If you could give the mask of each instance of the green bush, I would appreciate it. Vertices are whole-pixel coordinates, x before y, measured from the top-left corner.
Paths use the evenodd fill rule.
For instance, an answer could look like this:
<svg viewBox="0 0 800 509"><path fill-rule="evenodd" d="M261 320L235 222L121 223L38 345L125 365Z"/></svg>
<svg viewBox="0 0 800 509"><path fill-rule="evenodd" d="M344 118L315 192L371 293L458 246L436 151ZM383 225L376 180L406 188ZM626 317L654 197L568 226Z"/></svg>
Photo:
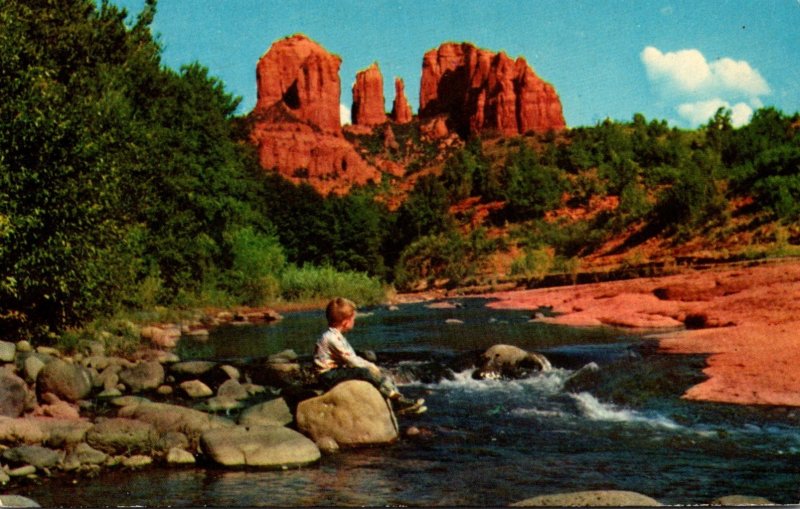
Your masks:
<svg viewBox="0 0 800 509"><path fill-rule="evenodd" d="M290 264L281 274L280 283L281 296L287 300L325 300L338 296L346 296L362 305L370 305L384 302L386 298L386 290L379 279L357 272L344 272L338 271L328 266L320 267L304 266L300 268Z"/></svg>

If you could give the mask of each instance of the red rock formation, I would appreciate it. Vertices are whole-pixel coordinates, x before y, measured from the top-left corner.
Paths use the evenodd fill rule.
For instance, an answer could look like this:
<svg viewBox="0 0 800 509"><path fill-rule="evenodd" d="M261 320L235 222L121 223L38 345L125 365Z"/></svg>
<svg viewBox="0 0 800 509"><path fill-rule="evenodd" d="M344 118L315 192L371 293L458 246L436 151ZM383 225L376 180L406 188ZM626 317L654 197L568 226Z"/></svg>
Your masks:
<svg viewBox="0 0 800 509"><path fill-rule="evenodd" d="M503 135L516 135L531 131L541 132L564 129L565 125L560 100L553 87L539 78L522 57L514 61L502 52L496 54L467 43L447 43L426 53L423 60L419 116L422 121L437 117L445 117L450 128L463 136L494 130Z"/></svg>
<svg viewBox="0 0 800 509"><path fill-rule="evenodd" d="M339 109L340 88L339 71L340 59L303 35L295 35L275 42L257 64L258 101L250 117L250 140L257 147L261 166L266 169L274 169L293 182L307 181L322 193L346 193L351 186L380 180L380 172L363 160L342 134Z"/></svg>
<svg viewBox="0 0 800 509"><path fill-rule="evenodd" d="M295 117L325 130L340 132L340 88L339 69L342 60L337 56L330 54L315 42L303 35L297 34L275 42L257 64L257 111L266 111L277 103L283 103Z"/></svg>
<svg viewBox="0 0 800 509"><path fill-rule="evenodd" d="M412 111L404 92L404 81L400 78L395 78L395 98L393 104L393 108L391 113L391 117L394 122L400 124L410 123L412 119Z"/></svg>
<svg viewBox="0 0 800 509"><path fill-rule="evenodd" d="M383 78L377 63L373 63L370 67L357 73L355 83L352 89L353 100L352 109L352 121L354 125L361 125L370 126L379 125L387 121L383 91Z"/></svg>

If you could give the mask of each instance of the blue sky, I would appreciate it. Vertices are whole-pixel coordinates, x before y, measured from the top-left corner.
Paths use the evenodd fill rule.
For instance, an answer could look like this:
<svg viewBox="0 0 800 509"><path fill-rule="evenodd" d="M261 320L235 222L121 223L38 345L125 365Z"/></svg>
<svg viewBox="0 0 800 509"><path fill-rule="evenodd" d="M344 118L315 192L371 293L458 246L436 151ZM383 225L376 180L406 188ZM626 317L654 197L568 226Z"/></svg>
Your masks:
<svg viewBox="0 0 800 509"><path fill-rule="evenodd" d="M357 72L377 61L383 73L387 111L394 96L394 77L403 77L411 109L417 110L423 53L445 42L470 42L479 47L526 59L540 77L556 86L568 126L593 125L604 119L630 120L637 111L650 119L664 119L679 127L693 127L705 122L719 106L731 107L736 124L746 123L755 108L772 105L788 114L800 111L800 0L514 0L160 0L153 28L163 45L163 62L174 69L196 60L208 68L211 74L221 79L230 93L243 97L240 113L250 112L256 101L255 64L274 42L293 33L305 34L341 58L342 105L348 109L352 102L351 87ZM145 0L110 0L133 14L139 13Z"/></svg>

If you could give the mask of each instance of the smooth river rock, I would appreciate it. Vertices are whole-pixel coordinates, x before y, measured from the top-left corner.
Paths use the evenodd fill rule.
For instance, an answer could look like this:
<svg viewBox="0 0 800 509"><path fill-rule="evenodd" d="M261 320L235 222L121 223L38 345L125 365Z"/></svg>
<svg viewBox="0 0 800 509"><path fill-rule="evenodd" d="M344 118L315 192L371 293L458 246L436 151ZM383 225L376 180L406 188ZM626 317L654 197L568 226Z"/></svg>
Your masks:
<svg viewBox="0 0 800 509"><path fill-rule="evenodd" d="M630 491L608 490L599 490L595 491L585 491L538 496L533 498L512 504L511 507L548 506L568 507L573 506L589 507L612 506L618 507L629 506L661 506L659 502L645 495Z"/></svg>
<svg viewBox="0 0 800 509"><path fill-rule="evenodd" d="M328 436L342 446L358 446L390 443L398 439L398 428L396 419L388 403L376 388L364 381L347 381L337 385L325 394L300 402L297 408L296 417L298 429L309 436L316 442Z"/></svg>
<svg viewBox="0 0 800 509"><path fill-rule="evenodd" d="M54 394L63 400L75 402L88 396L92 388L92 380L89 370L80 365L72 364L60 359L55 359L45 365L38 374L36 381L38 395L49 392Z"/></svg>
<svg viewBox="0 0 800 509"><path fill-rule="evenodd" d="M31 499L23 496L15 495L0 495L0 506L7 507L41 507L38 503Z"/></svg>
<svg viewBox="0 0 800 509"><path fill-rule="evenodd" d="M200 444L203 451L219 464L230 467L243 466L270 468L287 468L307 465L320 460L321 453L315 444L300 433L282 426L237 426L232 428L211 430L202 433Z"/></svg>
<svg viewBox="0 0 800 509"><path fill-rule="evenodd" d="M286 402L283 398L277 398L272 400L257 404L244 410L240 415L238 421L240 425L248 426L263 425L273 425L284 426L290 424L294 419L292 414Z"/></svg>
<svg viewBox="0 0 800 509"><path fill-rule="evenodd" d="M82 420L39 417L26 417L16 418L0 417L0 443L14 443L43 444L53 447L64 447L84 441L88 430L94 427L92 423Z"/></svg>
<svg viewBox="0 0 800 509"><path fill-rule="evenodd" d="M132 451L148 452L153 449L158 438L158 433L152 424L135 419L121 418L112 418L98 422L87 434L87 441L89 445L104 452L115 453L124 453Z"/></svg>
<svg viewBox="0 0 800 509"><path fill-rule="evenodd" d="M232 421L197 410L176 405L146 402L148 403L135 404L123 407L118 412L118 416L136 419L151 423L160 434L172 431L182 432L191 438L196 438L206 430L234 426Z"/></svg>
<svg viewBox="0 0 800 509"><path fill-rule="evenodd" d="M3 459L13 464L23 464L32 465L38 469L55 467L63 458L63 452L36 445L24 445L5 450L2 455Z"/></svg>
<svg viewBox="0 0 800 509"><path fill-rule="evenodd" d="M119 373L119 380L129 388L133 392L139 392L154 389L156 389L164 383L165 377L164 367L157 361L151 361L149 362L141 362L130 368L122 369Z"/></svg>
<svg viewBox="0 0 800 509"><path fill-rule="evenodd" d="M23 412L29 396L28 384L18 376L4 370L0 370L0 415L11 417L19 417Z"/></svg>

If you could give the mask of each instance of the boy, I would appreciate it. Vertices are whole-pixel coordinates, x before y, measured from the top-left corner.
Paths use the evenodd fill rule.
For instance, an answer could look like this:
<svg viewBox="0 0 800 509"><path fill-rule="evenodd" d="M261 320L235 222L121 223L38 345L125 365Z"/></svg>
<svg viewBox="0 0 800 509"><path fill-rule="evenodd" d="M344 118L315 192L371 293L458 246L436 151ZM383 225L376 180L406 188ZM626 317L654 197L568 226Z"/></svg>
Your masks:
<svg viewBox="0 0 800 509"><path fill-rule="evenodd" d="M379 367L364 358L358 356L343 334L351 330L355 324L356 305L351 301L341 297L331 300L326 308L326 315L329 327L321 336L315 345L314 361L320 384L327 390L341 382L348 380L363 380L369 382L377 388L385 398L389 399L400 414L409 413L420 414L427 410L422 399L413 401L403 397L392 379L381 371Z"/></svg>

